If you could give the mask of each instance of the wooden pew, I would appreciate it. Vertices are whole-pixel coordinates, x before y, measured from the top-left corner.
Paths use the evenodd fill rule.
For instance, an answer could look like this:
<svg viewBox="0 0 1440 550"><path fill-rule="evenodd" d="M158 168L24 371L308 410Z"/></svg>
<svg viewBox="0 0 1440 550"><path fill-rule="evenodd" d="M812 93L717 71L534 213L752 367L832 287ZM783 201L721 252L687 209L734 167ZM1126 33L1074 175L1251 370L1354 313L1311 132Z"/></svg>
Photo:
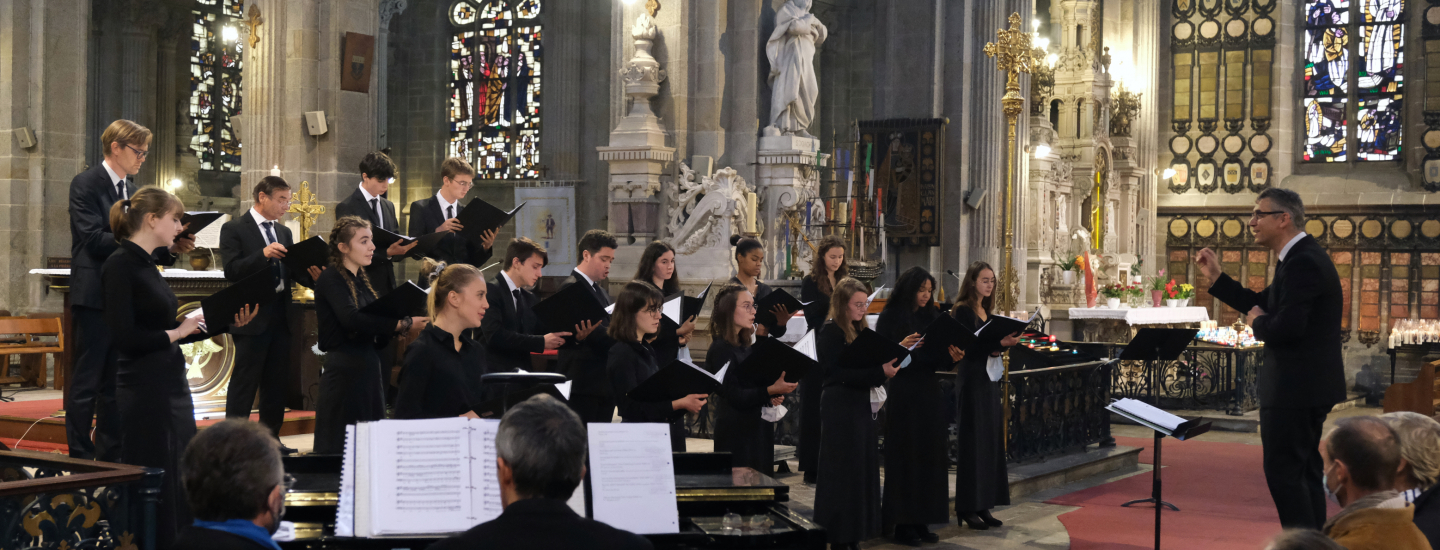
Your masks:
<svg viewBox="0 0 1440 550"><path fill-rule="evenodd" d="M1437 381L1436 370L1440 368L1440 360L1421 365L1419 372L1414 380L1410 382L1392 384L1386 390L1382 402L1383 412L1409 411L1429 416L1436 415L1436 385Z"/></svg>
<svg viewBox="0 0 1440 550"><path fill-rule="evenodd" d="M45 359L47 354L61 354L64 350L64 339L60 318L16 318L0 319L0 355L6 359L0 363L0 384L26 383L40 387L47 386L46 365ZM21 355L21 373L17 375L10 373L10 355ZM55 337L55 342L43 341L49 337Z"/></svg>

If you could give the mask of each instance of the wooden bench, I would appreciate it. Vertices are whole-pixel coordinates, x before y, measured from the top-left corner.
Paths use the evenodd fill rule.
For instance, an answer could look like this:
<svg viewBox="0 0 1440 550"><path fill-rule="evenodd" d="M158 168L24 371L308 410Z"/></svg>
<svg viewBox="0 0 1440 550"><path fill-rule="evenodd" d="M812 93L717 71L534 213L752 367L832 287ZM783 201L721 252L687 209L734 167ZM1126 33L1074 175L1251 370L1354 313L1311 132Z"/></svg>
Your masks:
<svg viewBox="0 0 1440 550"><path fill-rule="evenodd" d="M1437 381L1436 370L1440 368L1440 361L1435 361L1421 366L1415 379L1410 382L1392 384L1387 388L1382 401L1383 412L1409 411L1429 416L1434 416L1437 410L1436 387Z"/></svg>
<svg viewBox="0 0 1440 550"><path fill-rule="evenodd" d="M49 318L8 318L0 319L0 356L4 356L4 361L0 363L0 384L23 383L40 387L48 385L46 363L46 355L51 354L61 354L64 350L64 338L61 326L61 319L57 317ZM11 374L11 355L21 355L20 373ZM47 340L51 337L55 338L53 342Z"/></svg>

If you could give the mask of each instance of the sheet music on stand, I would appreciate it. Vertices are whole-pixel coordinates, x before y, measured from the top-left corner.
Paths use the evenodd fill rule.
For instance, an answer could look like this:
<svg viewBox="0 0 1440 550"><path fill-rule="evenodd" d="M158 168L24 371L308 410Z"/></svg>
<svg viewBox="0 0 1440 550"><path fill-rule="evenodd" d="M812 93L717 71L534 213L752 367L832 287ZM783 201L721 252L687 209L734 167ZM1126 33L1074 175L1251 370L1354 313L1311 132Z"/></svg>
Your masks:
<svg viewBox="0 0 1440 550"><path fill-rule="evenodd" d="M1181 427L1186 425L1187 421L1178 416L1138 400L1126 398L1122 398L1114 401L1105 408L1141 425L1169 436L1183 440L1190 437ZM1180 435L1176 435L1178 429Z"/></svg>
<svg viewBox="0 0 1440 550"><path fill-rule="evenodd" d="M592 504L593 518L616 528L639 534L679 533L679 516L676 495L673 458L669 444L669 425L658 423L589 423L587 427L590 451Z"/></svg>
<svg viewBox="0 0 1440 550"><path fill-rule="evenodd" d="M1160 549L1161 533L1161 514L1164 508L1169 508L1176 512L1181 511L1178 507L1163 500L1161 475L1162 467L1162 441L1166 435L1183 441L1208 432L1211 426L1211 422L1202 422L1200 418L1188 420L1138 400L1123 398L1112 402L1106 409L1151 429L1154 434L1152 481L1152 497L1132 500L1121 505L1125 508L1135 504L1155 503L1154 532L1154 541L1156 550ZM1173 360L1178 351L1174 351L1167 359L1166 354L1162 349L1160 360ZM1157 347L1143 346L1142 351L1154 351ZM1175 330L1173 329L1142 329L1142 333L1146 330ZM1156 333L1160 336L1167 335Z"/></svg>

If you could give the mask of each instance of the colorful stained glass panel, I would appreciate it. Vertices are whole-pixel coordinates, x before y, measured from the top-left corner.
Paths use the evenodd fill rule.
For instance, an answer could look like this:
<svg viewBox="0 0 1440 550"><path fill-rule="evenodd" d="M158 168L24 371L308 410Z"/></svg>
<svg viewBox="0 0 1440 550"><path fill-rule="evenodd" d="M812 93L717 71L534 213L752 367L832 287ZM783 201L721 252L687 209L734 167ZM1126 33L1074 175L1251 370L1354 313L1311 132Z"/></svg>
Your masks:
<svg viewBox="0 0 1440 550"><path fill-rule="evenodd" d="M1374 161L1395 160L1400 153L1402 138L1402 106L1401 97L1397 94L1392 97L1383 97L1359 100L1357 107L1357 136L1358 142L1357 153L1359 160Z"/></svg>
<svg viewBox="0 0 1440 550"><path fill-rule="evenodd" d="M199 2L196 10L192 10L192 30L190 54L191 71L188 116L195 129L189 145L199 159L201 171L218 171L239 172L242 146L232 127L231 118L242 113L242 75L245 40L239 39L229 42L221 39L224 27L239 27L243 4L241 0L211 0Z"/></svg>
<svg viewBox="0 0 1440 550"><path fill-rule="evenodd" d="M1306 139L1303 160L1333 162L1346 160L1346 127L1345 110L1346 98L1323 97L1304 99Z"/></svg>
<svg viewBox="0 0 1440 550"><path fill-rule="evenodd" d="M1304 92L1307 96L1326 96L1343 95L1348 91L1349 43L1349 31L1342 27L1306 28Z"/></svg>
<svg viewBox="0 0 1440 550"><path fill-rule="evenodd" d="M1305 1L1306 26L1348 25L1350 6L1349 0L1309 0Z"/></svg>
<svg viewBox="0 0 1440 550"><path fill-rule="evenodd" d="M1398 21L1403 20L1403 0L1361 0L1361 15L1360 24Z"/></svg>
<svg viewBox="0 0 1440 550"><path fill-rule="evenodd" d="M1360 43L1358 75L1356 81L1358 91L1363 94L1374 93L1391 93L1400 92L1403 84L1403 46L1404 24L1394 24L1392 25L1368 25L1360 27Z"/></svg>
<svg viewBox="0 0 1440 550"><path fill-rule="evenodd" d="M471 160L477 171L477 179L539 178L542 174L539 169L539 138L541 115L541 28L537 26L512 27L513 12L502 2L496 0L483 4L477 20L478 29L456 33L452 36L451 51L450 116L451 134L449 154ZM540 2L519 2L517 9L538 16Z"/></svg>

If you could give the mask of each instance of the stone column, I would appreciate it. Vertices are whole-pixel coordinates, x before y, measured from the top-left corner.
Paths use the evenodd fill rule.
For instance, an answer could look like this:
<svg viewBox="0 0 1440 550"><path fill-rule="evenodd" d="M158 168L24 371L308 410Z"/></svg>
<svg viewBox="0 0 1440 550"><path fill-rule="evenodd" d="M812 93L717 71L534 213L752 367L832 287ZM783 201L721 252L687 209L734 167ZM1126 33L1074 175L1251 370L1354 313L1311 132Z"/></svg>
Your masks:
<svg viewBox="0 0 1440 550"><path fill-rule="evenodd" d="M373 91L376 116L375 123L376 149L385 149L388 145L388 84L390 80L388 76L389 27L391 19L403 12L408 6L408 0L381 0L378 14L380 22L375 49L375 66L376 80L379 84Z"/></svg>
<svg viewBox="0 0 1440 550"><path fill-rule="evenodd" d="M984 193L985 198L978 209L967 209L966 223L969 240L961 246L968 248L962 255L965 265L978 260L986 261L999 270L1005 177L1006 125L1000 101L1004 93L1005 77L997 70L995 61L982 54L985 43L995 40L996 30L1008 26L1006 4L1003 0L969 0L965 10L969 17L963 55L966 61L960 82L964 82L970 97L963 101L958 120L958 135L954 141L961 146L960 181L968 184L969 189Z"/></svg>
<svg viewBox="0 0 1440 550"><path fill-rule="evenodd" d="M137 0L130 0L117 5L123 16L123 26L120 32L120 83L120 117L134 121L158 133L162 132L156 127L155 102L159 88L157 84L157 32L166 19L168 12L164 7ZM133 177L136 184L141 187L157 183L157 171L153 169L143 169Z"/></svg>
<svg viewBox="0 0 1440 550"><path fill-rule="evenodd" d="M729 0L730 12L724 38L729 47L726 71L726 107L730 114L726 123L726 146L723 154L717 157L715 165L732 167L747 181L758 181L756 169L752 162L758 162L756 140L760 128L766 126L770 110L768 78L761 76L769 74L770 68L763 46L769 34L761 35L761 28L773 28L773 14L762 27L762 0Z"/></svg>
<svg viewBox="0 0 1440 550"><path fill-rule="evenodd" d="M1156 205L1158 176L1155 172L1163 149L1158 144L1163 123L1160 118L1161 86L1159 86L1160 44L1162 29L1166 29L1158 2L1135 2L1134 14L1135 48L1133 55L1136 67L1132 72L1138 90L1142 90L1140 116L1133 126L1138 138L1137 164L1140 170L1137 197L1138 210L1137 215L1138 232L1135 238L1136 247L1135 254L1149 265L1151 272L1162 265L1162 259L1155 254Z"/></svg>
<svg viewBox="0 0 1440 550"><path fill-rule="evenodd" d="M255 0L248 5L258 8L263 23L254 29L259 41L246 51L242 75L244 87L244 108L240 117L240 135L243 145L240 185L236 198L240 200L239 212L253 205L253 197L244 190L269 174L272 167L280 166L284 178L295 188L307 177L301 171L301 157L289 163L282 159L283 142L305 136L301 121L287 119L284 112L287 96L286 74L287 46L297 50L304 49L304 40L287 41L290 25L284 0ZM250 34L246 31L240 39L249 41ZM304 97L297 94L292 99L298 103Z"/></svg>
<svg viewBox="0 0 1440 550"><path fill-rule="evenodd" d="M155 113L154 138L151 145L148 166L155 174L155 182L168 185L172 180L181 179L178 164L178 149L189 147L190 135L179 135L177 131L178 105L182 100L181 90L188 93L189 88L181 85L181 75L189 75L181 68L188 68L188 58L178 55L182 42L188 47L191 21L188 15L176 12L168 17L161 33L158 48L159 55L156 73L156 85L158 93L154 99ZM194 180L183 183L194 184ZM183 80L188 85L188 77Z"/></svg>

